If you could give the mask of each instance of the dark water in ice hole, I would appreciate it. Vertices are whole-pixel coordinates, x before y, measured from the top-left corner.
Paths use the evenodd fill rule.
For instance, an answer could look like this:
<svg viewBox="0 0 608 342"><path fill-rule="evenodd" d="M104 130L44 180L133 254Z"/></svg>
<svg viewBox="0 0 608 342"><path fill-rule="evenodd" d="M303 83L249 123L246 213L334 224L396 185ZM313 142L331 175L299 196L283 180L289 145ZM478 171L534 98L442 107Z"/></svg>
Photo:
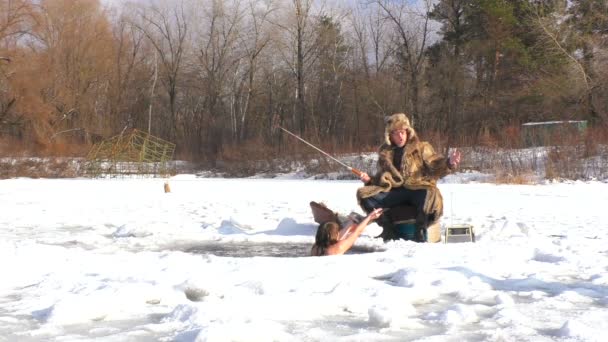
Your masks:
<svg viewBox="0 0 608 342"><path fill-rule="evenodd" d="M297 243L284 243L234 242L232 243L206 243L189 247L185 252L197 254L211 254L224 257L252 257L256 256L271 257L301 257L310 255L311 244ZM345 254L359 254L375 252L380 250L367 247L354 246Z"/></svg>

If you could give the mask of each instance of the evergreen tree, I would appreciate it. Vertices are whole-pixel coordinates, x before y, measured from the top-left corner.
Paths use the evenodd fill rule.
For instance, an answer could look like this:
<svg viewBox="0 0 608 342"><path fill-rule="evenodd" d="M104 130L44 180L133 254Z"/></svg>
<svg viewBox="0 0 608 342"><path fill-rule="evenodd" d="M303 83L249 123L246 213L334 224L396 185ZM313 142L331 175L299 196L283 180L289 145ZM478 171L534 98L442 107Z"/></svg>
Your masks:
<svg viewBox="0 0 608 342"><path fill-rule="evenodd" d="M584 71L585 84L586 86L585 93L582 97L581 103L588 117L593 123L606 122L608 119L608 105L606 105L608 98L601 89L608 84L606 80L607 75L604 71L607 65L596 58L596 55L606 54L608 50L608 2L604 0L573 0L568 12L570 16L566 23L575 30L573 49L581 56L581 64Z"/></svg>

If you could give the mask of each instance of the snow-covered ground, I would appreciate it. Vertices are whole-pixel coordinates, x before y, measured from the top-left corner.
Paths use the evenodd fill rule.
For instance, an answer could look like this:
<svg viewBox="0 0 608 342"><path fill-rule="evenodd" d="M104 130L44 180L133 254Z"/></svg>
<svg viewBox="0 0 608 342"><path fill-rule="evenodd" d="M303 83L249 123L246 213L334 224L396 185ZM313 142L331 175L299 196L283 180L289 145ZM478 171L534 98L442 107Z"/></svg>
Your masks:
<svg viewBox="0 0 608 342"><path fill-rule="evenodd" d="M309 200L322 201L338 212L360 211L354 197L359 181L284 179L218 179L181 175L169 179L171 193L163 193L163 179L0 179L0 341L253 341L603 341L608 330L608 183L580 182L533 185L500 185L466 182L458 175L439 184L446 204L442 225L469 223L475 227L477 243L423 244L402 241L386 243L373 238L381 229L371 224L356 245L375 252L325 257L308 257L304 247L301 257L230 257L204 253L205 246L243 247L270 243L288 250L312 244L316 227L309 209Z"/></svg>

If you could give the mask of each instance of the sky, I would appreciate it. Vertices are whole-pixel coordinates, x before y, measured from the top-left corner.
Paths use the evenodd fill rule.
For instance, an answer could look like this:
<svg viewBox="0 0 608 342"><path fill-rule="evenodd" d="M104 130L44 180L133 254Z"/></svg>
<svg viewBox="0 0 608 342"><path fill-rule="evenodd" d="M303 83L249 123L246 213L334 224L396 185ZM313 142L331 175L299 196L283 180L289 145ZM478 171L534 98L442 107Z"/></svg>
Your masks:
<svg viewBox="0 0 608 342"><path fill-rule="evenodd" d="M132 178L128 179L0 179L0 341L338 341L600 341L608 328L608 240L607 182L547 182L536 185L497 185L483 182L485 175L471 173L450 175L439 184L446 206L441 227L472 224L477 242L420 244L407 241L383 242L375 237L382 230L375 224L368 226L350 254L340 256L308 257L317 226L309 208L310 200L323 202L340 213L359 212L354 193L361 183L353 180L313 180L294 173L273 178L224 179L182 174L167 179L171 192L163 192L165 179ZM275 256L277 250L292 256Z"/></svg>

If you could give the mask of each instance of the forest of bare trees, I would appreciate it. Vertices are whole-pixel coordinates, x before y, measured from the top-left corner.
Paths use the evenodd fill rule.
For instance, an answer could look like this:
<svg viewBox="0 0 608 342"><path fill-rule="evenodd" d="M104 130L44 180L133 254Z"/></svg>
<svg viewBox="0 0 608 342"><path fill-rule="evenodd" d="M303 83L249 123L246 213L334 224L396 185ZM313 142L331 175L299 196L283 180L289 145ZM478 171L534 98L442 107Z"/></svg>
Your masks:
<svg viewBox="0 0 608 342"><path fill-rule="evenodd" d="M24 151L35 154L56 153L81 154L95 142L135 128L176 143L177 158L213 166L222 161L287 155L304 148L272 127L274 121L331 152L371 151L380 143L384 116L397 112L408 112L421 135L439 146L518 145L520 124L531 121L558 120L587 120L591 131L604 132L608 121L608 0L362 0L354 1L292 0L174 0L105 2L97 0L0 0L0 145L2 154Z"/></svg>

